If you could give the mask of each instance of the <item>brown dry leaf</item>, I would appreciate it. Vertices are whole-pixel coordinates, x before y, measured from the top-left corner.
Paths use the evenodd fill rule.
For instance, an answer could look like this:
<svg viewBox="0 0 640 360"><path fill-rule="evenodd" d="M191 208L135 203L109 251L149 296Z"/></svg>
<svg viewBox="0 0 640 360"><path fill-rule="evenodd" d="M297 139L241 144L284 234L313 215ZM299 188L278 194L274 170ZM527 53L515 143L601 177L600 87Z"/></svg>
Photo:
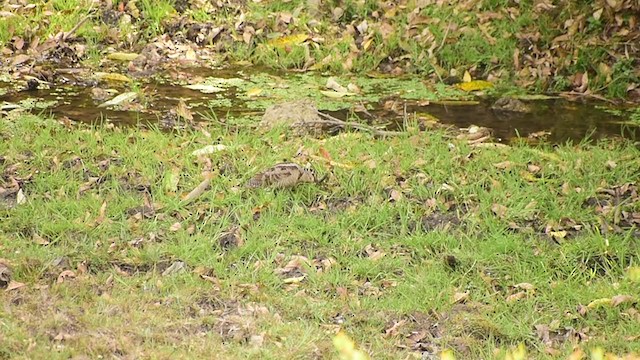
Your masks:
<svg viewBox="0 0 640 360"><path fill-rule="evenodd" d="M464 292L455 292L453 296L453 304L461 303L459 304L461 304L466 302L469 298L470 293L468 290Z"/></svg>
<svg viewBox="0 0 640 360"><path fill-rule="evenodd" d="M184 119L188 121L193 121L193 115L191 111L184 100L182 99L181 99L175 109L177 115L183 119Z"/></svg>
<svg viewBox="0 0 640 360"><path fill-rule="evenodd" d="M394 322L392 326L385 330L385 337L392 337L398 335L399 331L399 328L403 326L407 323L407 320L402 320L395 322Z"/></svg>
<svg viewBox="0 0 640 360"><path fill-rule="evenodd" d="M527 167L528 171L533 174L538 174L536 173L540 172L541 168L540 166L533 164L529 164Z"/></svg>
<svg viewBox="0 0 640 360"><path fill-rule="evenodd" d="M306 257L298 255L293 255L288 263L284 267L273 270L277 274L285 277L285 283L297 283L303 280L306 275L306 267L309 266L309 261Z"/></svg>
<svg viewBox="0 0 640 360"><path fill-rule="evenodd" d="M504 162L494 163L493 166L499 169L509 169L514 165L513 162L509 161L502 161Z"/></svg>
<svg viewBox="0 0 640 360"><path fill-rule="evenodd" d="M515 288L519 288L528 291L535 291L535 286L529 283L521 283L514 285Z"/></svg>
<svg viewBox="0 0 640 360"><path fill-rule="evenodd" d="M385 253L377 249L370 244L368 244L364 249L367 256L370 260L375 261L379 260L380 259L386 255Z"/></svg>
<svg viewBox="0 0 640 360"><path fill-rule="evenodd" d="M76 273L71 270L65 270L61 272L57 278L57 283L60 284L67 280L68 279L72 279L76 278Z"/></svg>
<svg viewBox="0 0 640 360"><path fill-rule="evenodd" d="M399 201L403 198L403 193L395 189L392 189L390 192L390 197L389 195L390 201L398 202Z"/></svg>
<svg viewBox="0 0 640 360"><path fill-rule="evenodd" d="M174 261L171 265L162 272L162 277L167 276L175 274L182 272L186 270L186 265L184 262L180 261Z"/></svg>
<svg viewBox="0 0 640 360"><path fill-rule="evenodd" d="M10 281L5 290L6 291L8 292L9 291L15 290L25 286L27 285L24 283L19 282L15 281Z"/></svg>
<svg viewBox="0 0 640 360"><path fill-rule="evenodd" d="M170 232L174 232L178 231L182 228L182 224L180 222L176 222L170 226L169 229Z"/></svg>
<svg viewBox="0 0 640 360"><path fill-rule="evenodd" d="M491 208L492 212L501 219L505 217L508 210L509 209L505 206L500 204L494 203Z"/></svg>
<svg viewBox="0 0 640 360"><path fill-rule="evenodd" d="M568 235L567 231L562 230L560 231L549 231L548 234L550 237L556 241L562 240L563 239Z"/></svg>
<svg viewBox="0 0 640 360"><path fill-rule="evenodd" d="M506 302L509 303L517 301L526 297L527 295L528 294L524 291L520 291L520 292L510 295L506 298Z"/></svg>
<svg viewBox="0 0 640 360"><path fill-rule="evenodd" d="M617 306L623 303L630 302L635 302L635 297L630 295L617 295L611 298L611 305L613 306Z"/></svg>
<svg viewBox="0 0 640 360"><path fill-rule="evenodd" d="M375 169L377 167L377 163L374 159L370 159L364 162L365 167L366 166L370 169Z"/></svg>
<svg viewBox="0 0 640 360"><path fill-rule="evenodd" d="M98 225L103 223L106 219L106 211L107 203L108 202L104 201L101 206L99 210L99 214L97 218L94 221L95 225Z"/></svg>
<svg viewBox="0 0 640 360"><path fill-rule="evenodd" d="M49 245L50 243L49 241L38 234L34 232L32 235L32 241L37 244L40 245Z"/></svg>
<svg viewBox="0 0 640 360"><path fill-rule="evenodd" d="M330 163L333 161L331 156L329 152L323 147L321 146L318 151L319 151L320 155Z"/></svg>

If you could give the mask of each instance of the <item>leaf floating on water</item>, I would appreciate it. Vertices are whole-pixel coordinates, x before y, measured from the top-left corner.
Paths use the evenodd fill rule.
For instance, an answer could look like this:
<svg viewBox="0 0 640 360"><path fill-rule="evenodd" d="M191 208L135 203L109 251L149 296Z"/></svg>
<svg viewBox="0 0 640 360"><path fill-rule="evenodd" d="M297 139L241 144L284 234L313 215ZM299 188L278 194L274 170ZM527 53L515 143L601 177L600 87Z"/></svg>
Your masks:
<svg viewBox="0 0 640 360"><path fill-rule="evenodd" d="M131 61L136 59L136 58L140 55L136 53L132 53L114 52L116 53L111 53L106 56L108 60L127 61Z"/></svg>
<svg viewBox="0 0 640 360"><path fill-rule="evenodd" d="M126 102L130 102L137 98L138 94L137 92L127 92L117 96L110 100L98 105L100 108L119 105Z"/></svg>
<svg viewBox="0 0 640 360"><path fill-rule="evenodd" d="M494 87L493 83L487 81L481 80L477 80L468 82L461 83L456 85L456 87L462 90L467 92L478 91L487 89L492 88Z"/></svg>
<svg viewBox="0 0 640 360"><path fill-rule="evenodd" d="M255 97L261 94L262 93L262 89L260 88L252 88L248 90L247 91L246 96L249 97Z"/></svg>
<svg viewBox="0 0 640 360"><path fill-rule="evenodd" d="M284 49L285 47L289 47L295 45L300 45L310 37L306 34L293 34L291 35L285 36L275 39L273 39L267 42L268 45L275 48L279 48Z"/></svg>
<svg viewBox="0 0 640 360"><path fill-rule="evenodd" d="M324 86L328 89L333 90L337 92L343 93L350 92L344 86L340 85L334 77L330 77L327 81L326 85Z"/></svg>
<svg viewBox="0 0 640 360"><path fill-rule="evenodd" d="M125 75L117 73L110 73L98 72L94 75L100 80L102 80L112 82L132 82L132 79L128 77Z"/></svg>
<svg viewBox="0 0 640 360"><path fill-rule="evenodd" d="M193 90L199 91L203 93L212 93L225 91L225 89L211 85L205 84L193 84L191 85L186 85L183 87Z"/></svg>
<svg viewBox="0 0 640 360"><path fill-rule="evenodd" d="M356 95L355 93L347 92L326 91L320 91L320 93L330 98L340 98L348 96L352 96Z"/></svg>

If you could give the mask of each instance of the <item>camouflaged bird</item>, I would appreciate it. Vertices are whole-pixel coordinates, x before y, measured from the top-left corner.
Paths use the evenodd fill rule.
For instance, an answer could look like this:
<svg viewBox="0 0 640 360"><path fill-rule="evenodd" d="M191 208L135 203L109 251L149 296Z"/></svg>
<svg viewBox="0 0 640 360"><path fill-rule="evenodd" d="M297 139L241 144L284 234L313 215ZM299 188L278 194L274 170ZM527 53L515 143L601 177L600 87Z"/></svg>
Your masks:
<svg viewBox="0 0 640 360"><path fill-rule="evenodd" d="M313 170L304 168L297 164L293 163L280 163L262 172L257 174L249 180L246 186L250 188L266 187L283 188L292 187L300 183L313 183L318 181Z"/></svg>

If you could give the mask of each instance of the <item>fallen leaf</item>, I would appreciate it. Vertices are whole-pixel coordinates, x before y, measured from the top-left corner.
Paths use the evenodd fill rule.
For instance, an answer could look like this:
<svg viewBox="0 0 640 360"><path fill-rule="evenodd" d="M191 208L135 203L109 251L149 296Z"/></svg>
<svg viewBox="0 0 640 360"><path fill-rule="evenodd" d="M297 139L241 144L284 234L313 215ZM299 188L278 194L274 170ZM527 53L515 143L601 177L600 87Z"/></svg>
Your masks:
<svg viewBox="0 0 640 360"><path fill-rule="evenodd" d="M120 94L115 97L114 98L99 105L97 106L100 108L114 106L119 105L124 103L128 103L134 100L138 97L138 93L136 92L126 92L121 94Z"/></svg>
<svg viewBox="0 0 640 360"><path fill-rule="evenodd" d="M469 298L470 292L468 291L464 291L466 292L458 292L454 293L453 300L453 302L454 304L459 303L465 303Z"/></svg>
<svg viewBox="0 0 640 360"><path fill-rule="evenodd" d="M131 61L136 59L139 55L140 54L134 53L133 53L113 52L115 53L113 53L107 54L106 58L111 60L124 61Z"/></svg>
<svg viewBox="0 0 640 360"><path fill-rule="evenodd" d="M527 295L528 294L524 291L522 291L517 293L509 295L506 299L506 302L509 303L517 301L522 299L526 297Z"/></svg>
<svg viewBox="0 0 640 360"><path fill-rule="evenodd" d="M521 283L514 285L514 287L524 289L522 290L533 291L535 290L535 286L529 283Z"/></svg>
<svg viewBox="0 0 640 360"><path fill-rule="evenodd" d="M640 266L631 266L627 271L627 276L631 282L640 282Z"/></svg>
<svg viewBox="0 0 640 360"><path fill-rule="evenodd" d="M71 270L65 270L61 272L57 278L57 282L58 284L62 283L67 280L76 278L76 273Z"/></svg>
<svg viewBox="0 0 640 360"><path fill-rule="evenodd" d="M340 331L334 336L332 341L335 349L338 351L341 360L366 360L370 357L364 352L360 350L356 349L355 342L348 337L344 332Z"/></svg>
<svg viewBox="0 0 640 360"><path fill-rule="evenodd" d="M9 291L15 290L22 287L26 286L26 284L20 282L14 281L10 281L8 285L5 290L6 291L8 292Z"/></svg>
<svg viewBox="0 0 640 360"><path fill-rule="evenodd" d="M504 218L506 216L508 209L506 206L500 204L494 203L491 208L492 212L497 216L500 218Z"/></svg>
<svg viewBox="0 0 640 360"><path fill-rule="evenodd" d="M285 36L275 39L268 41L267 44L272 47L277 48L283 49L290 46L297 45L301 44L310 37L306 34L293 34L291 35Z"/></svg>
<svg viewBox="0 0 640 360"><path fill-rule="evenodd" d="M225 89L223 88L212 85L204 84L189 84L191 85L186 85L183 87L193 90L199 91L206 94L220 92L225 91Z"/></svg>
<svg viewBox="0 0 640 360"><path fill-rule="evenodd" d="M252 88L248 90L247 89L246 96L249 97L255 97L259 96L262 92L263 90L260 88Z"/></svg>
<svg viewBox="0 0 640 360"><path fill-rule="evenodd" d="M475 80L477 81L464 82L456 85L456 87L460 89L461 90L468 92L479 91L489 89L494 87L493 83L487 81L481 80Z"/></svg>
<svg viewBox="0 0 640 360"><path fill-rule="evenodd" d="M385 330L385 337L392 337L398 335L399 332L398 329L407 323L407 320L401 320L393 323L393 325L389 328Z"/></svg>
<svg viewBox="0 0 640 360"><path fill-rule="evenodd" d="M600 298L602 299L598 299L594 300L587 305L588 310L589 309L592 309L611 305L612 301L610 298Z"/></svg>
<svg viewBox="0 0 640 360"><path fill-rule="evenodd" d="M399 191L395 189L392 189L390 192L390 200L396 202L400 201L403 197L403 194Z"/></svg>
<svg viewBox="0 0 640 360"><path fill-rule="evenodd" d="M40 245L49 245L50 242L49 241L38 234L34 232L32 235L32 241L37 244Z"/></svg>
<svg viewBox="0 0 640 360"><path fill-rule="evenodd" d="M178 231L182 228L182 224L180 222L176 222L170 226L169 229L170 232L174 232Z"/></svg>
<svg viewBox="0 0 640 360"><path fill-rule="evenodd" d="M560 240L564 239L568 234L567 231L562 230L560 231L549 231L548 235L552 237L551 238L557 241Z"/></svg>
<svg viewBox="0 0 640 360"><path fill-rule="evenodd" d="M228 148L224 145L220 144L215 144L217 145L208 145L200 149L193 151L192 154L194 156L199 156L211 154L222 151L227 149Z"/></svg>
<svg viewBox="0 0 640 360"><path fill-rule="evenodd" d="M175 261L167 268L162 272L162 277L167 276L175 274L182 272L186 270L186 265L184 262L180 261Z"/></svg>
<svg viewBox="0 0 640 360"><path fill-rule="evenodd" d="M465 71L463 75L463 79L461 80L465 83L468 83L472 81L472 77L470 73L467 71Z"/></svg>
<svg viewBox="0 0 640 360"><path fill-rule="evenodd" d="M444 349L440 354L440 360L455 360L455 358L453 350L449 349Z"/></svg>
<svg viewBox="0 0 640 360"><path fill-rule="evenodd" d="M25 204L27 201L27 199L22 189L19 189L16 196L16 204Z"/></svg>
<svg viewBox="0 0 640 360"><path fill-rule="evenodd" d="M510 169L514 164L510 161L502 161L504 162L494 163L493 166L499 169Z"/></svg>
<svg viewBox="0 0 640 360"><path fill-rule="evenodd" d="M617 306L623 303L629 302L633 302L635 301L635 297L630 295L617 295L611 298L611 305L613 306Z"/></svg>

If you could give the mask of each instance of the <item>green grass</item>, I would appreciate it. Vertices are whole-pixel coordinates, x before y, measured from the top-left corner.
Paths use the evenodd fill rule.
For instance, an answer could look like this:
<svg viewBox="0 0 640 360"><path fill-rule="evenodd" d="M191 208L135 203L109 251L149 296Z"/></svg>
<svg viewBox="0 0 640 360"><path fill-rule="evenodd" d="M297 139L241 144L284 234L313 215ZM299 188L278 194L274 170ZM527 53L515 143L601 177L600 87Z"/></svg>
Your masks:
<svg viewBox="0 0 640 360"><path fill-rule="evenodd" d="M599 214L593 206L584 205L602 189L638 179L638 149L631 144L611 142L531 148L521 144L505 149L472 149L442 133L408 133L403 137L377 140L365 134L347 133L326 139L296 138L279 129L258 136L252 129L227 130L210 125L206 132L188 131L171 134L127 128L89 127L70 129L33 115L0 122L0 175L0 187L9 188L12 177L19 182L28 202L9 208L0 200L0 252L13 270L13 279L27 285L14 291L0 291L1 356L24 358L89 356L256 358L336 358L330 339L340 327L374 358L410 358L411 333L425 331L424 340L436 349L454 348L458 358L492 358L496 349L509 349L523 343L535 358L550 358L534 327L547 324L553 332L586 331L590 342L578 344L585 350L598 345L617 353L640 352L638 343L624 339L640 332L634 313L637 309L637 286L627 274L627 268L638 265L637 228L600 233L602 221L613 225L614 213ZM325 163L307 157L319 154L322 146L335 161L353 168L335 167L327 183L302 185L290 190L246 189L241 187L255 172L286 159L311 163L321 174L330 171ZM190 205L179 200L202 181L201 171L210 165L216 174L208 191ZM582 315L575 309L582 305L621 294L636 295L635 303L595 308ZM242 246L222 248L218 238L233 225L241 225ZM190 152L219 141L229 148L198 161ZM148 218L135 218L131 209L143 205L147 195L158 211ZM306 257L297 274L282 277L277 272L296 256ZM543 232L546 225L569 231L569 236L555 241ZM573 343L556 339L552 345L563 356L572 352ZM164 271L177 260L186 263L186 271L162 276ZM638 198L620 204L620 211L639 211ZM57 282L63 270L73 270L77 278ZM454 293L469 292L465 303L454 304ZM542 168L534 177L526 176L528 163ZM284 278L306 274L303 282L288 284ZM167 185L174 172L180 179L176 191ZM499 170L494 164L509 160L514 164L510 169ZM398 321L406 322L388 336L384 332ZM493 211L494 203L507 207L499 217ZM521 300L508 302L508 296L526 291ZM47 246L35 243L34 233L50 242ZM582 226L578 232L567 225L567 218ZM404 195L390 202L391 189ZM532 290L517 288L516 284L531 283ZM614 169L605 166L612 158L618 163ZM95 176L101 179L95 186L87 185ZM304 158L294 158L301 147Z"/></svg>

